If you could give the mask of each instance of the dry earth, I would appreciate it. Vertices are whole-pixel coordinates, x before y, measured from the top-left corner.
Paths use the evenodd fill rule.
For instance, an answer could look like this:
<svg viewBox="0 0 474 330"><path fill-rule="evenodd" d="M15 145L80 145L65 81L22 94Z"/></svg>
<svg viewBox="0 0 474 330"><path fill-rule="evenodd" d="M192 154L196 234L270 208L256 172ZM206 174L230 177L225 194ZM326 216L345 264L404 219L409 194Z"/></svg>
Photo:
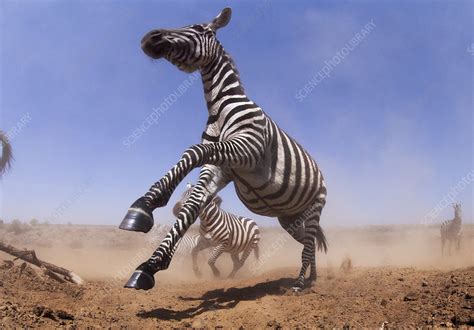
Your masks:
<svg viewBox="0 0 474 330"><path fill-rule="evenodd" d="M123 289L122 285L132 269L150 253L157 244L158 234L145 235L123 232L107 227L79 226L37 226L16 236L0 229L0 239L18 247L35 249L40 258L74 270L87 281L83 286L59 283L39 275L32 267L21 268L22 262L17 260L12 268L5 264L0 270L0 327L110 327L144 328L157 327L273 327L372 327L458 326L465 327L474 326L473 301L474 290L473 227L465 226L463 245L460 253L441 258L437 228L424 226L398 227L368 227L327 230L331 249L327 255L319 255L319 277L316 285L299 294L294 294L289 289L298 270L300 248L279 229L271 228L263 229L260 260L251 259L236 279L213 279L202 255L201 262L205 275L202 279L195 278L190 268L188 255L178 255L169 269L156 275L157 285L153 290L145 292ZM347 272L338 267L345 257L349 257L354 267ZM224 255L217 265L224 270L229 270L229 258ZM0 254L1 259L12 260L11 256Z"/></svg>

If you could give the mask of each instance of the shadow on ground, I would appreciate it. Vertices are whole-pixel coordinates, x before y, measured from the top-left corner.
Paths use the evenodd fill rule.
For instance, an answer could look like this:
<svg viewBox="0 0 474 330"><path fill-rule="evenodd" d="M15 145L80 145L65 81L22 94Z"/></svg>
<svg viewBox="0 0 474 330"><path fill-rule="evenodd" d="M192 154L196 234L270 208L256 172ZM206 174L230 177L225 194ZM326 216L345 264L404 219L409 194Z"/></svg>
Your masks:
<svg viewBox="0 0 474 330"><path fill-rule="evenodd" d="M290 278L281 278L281 279L260 283L253 286L249 286L241 288L218 289L207 292L200 297L179 297L179 299L186 301L200 301L199 306L188 308L184 310L176 310L161 308L138 313L137 316L143 318L157 318L167 320L181 320L194 317L207 311L213 311L223 309L230 309L236 306L240 301L255 300L267 295L284 295L290 290L294 283L294 279Z"/></svg>

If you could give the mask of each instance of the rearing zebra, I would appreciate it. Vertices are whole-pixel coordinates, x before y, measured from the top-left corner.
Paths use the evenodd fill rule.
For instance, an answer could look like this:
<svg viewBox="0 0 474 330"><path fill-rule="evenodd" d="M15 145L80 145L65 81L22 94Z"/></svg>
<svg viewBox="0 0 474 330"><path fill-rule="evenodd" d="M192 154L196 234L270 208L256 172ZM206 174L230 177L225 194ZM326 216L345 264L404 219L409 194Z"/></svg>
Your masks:
<svg viewBox="0 0 474 330"><path fill-rule="evenodd" d="M196 246L192 249L193 269L197 276L201 275L197 265L197 256L199 252L211 246L215 247L214 248L208 261L208 263L216 277L220 276L220 272L215 265L216 261L224 251L230 253L233 263L233 269L229 277L234 277L236 273L244 264L253 249L257 259L258 257L258 245L260 238L260 232L256 223L250 219L234 215L223 210L220 207L222 200L219 196L215 196L206 206L202 207L199 213L200 221L200 237ZM175 216L178 217L183 204L194 197L191 195L193 186L188 184L187 189L183 194L181 200L176 203L173 209ZM199 203L199 201L191 201L189 202ZM177 246L181 247L181 240ZM239 258L240 252L243 255Z"/></svg>
<svg viewBox="0 0 474 330"><path fill-rule="evenodd" d="M451 251L451 246L454 241L457 252L460 250L461 237L462 229L462 219L461 204L453 204L454 212L455 210L455 215L454 219L444 221L441 225L440 231L441 235L441 248L442 256L444 253L444 247L447 239L449 242L449 254Z"/></svg>
<svg viewBox="0 0 474 330"><path fill-rule="evenodd" d="M191 193L191 197L184 204L173 227L149 260L140 265L124 287L147 290L154 286L153 274L169 267L176 244L196 219L201 209L229 182L233 182L239 199L252 211L263 216L277 217L281 225L292 237L303 245L301 270L295 284L295 291L303 288L307 269L310 265L309 282L316 280L316 268L315 251L316 243L319 250L327 250L326 238L319 223L321 213L326 201L326 189L321 171L309 154L270 119L261 108L247 97L241 84L238 71L233 61L216 38L216 31L230 23L231 9L226 7L211 23L196 24L177 29L151 31L144 36L141 43L142 50L153 59L165 58L181 70L188 72L200 70L209 114L206 128L202 136L202 143L194 145L185 151L181 159L168 173L152 186L147 193L132 204L119 228L135 231L148 232L153 224L152 210L167 204L174 190L191 170L202 166L199 178Z"/></svg>

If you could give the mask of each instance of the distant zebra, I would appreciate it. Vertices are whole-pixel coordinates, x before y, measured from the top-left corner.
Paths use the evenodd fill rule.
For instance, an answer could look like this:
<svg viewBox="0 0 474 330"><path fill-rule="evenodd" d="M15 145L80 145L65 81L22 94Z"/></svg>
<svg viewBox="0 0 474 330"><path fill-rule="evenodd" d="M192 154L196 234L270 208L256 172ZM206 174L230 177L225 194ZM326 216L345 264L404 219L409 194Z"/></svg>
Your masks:
<svg viewBox="0 0 474 330"><path fill-rule="evenodd" d="M234 277L236 273L244 264L253 249L257 260L259 256L259 249L258 245L260 238L260 232L258 226L253 220L235 215L224 211L220 207L222 200L219 196L215 196L206 206L201 209L199 213L200 223L200 236L198 242L192 251L193 265L193 269L197 277L201 275L197 265L197 256L199 252L211 246L214 248L208 261L208 263L216 277L220 276L220 272L215 265L216 261L223 252L230 253L233 263L233 269L229 277ZM188 184L187 189L182 195L181 200L176 203L173 209L174 214L178 217L180 211L184 203L191 199L189 202L198 203L191 194L193 186ZM181 240L178 245L178 250L182 243ZM243 255L239 258L240 252Z"/></svg>
<svg viewBox="0 0 474 330"><path fill-rule="evenodd" d="M182 255L183 256L187 256L191 254L193 250L198 244L201 236L199 233L195 234L191 233L187 233L180 239L180 244L176 245L176 249L174 252ZM149 243L154 243L158 240L164 239L166 235L169 231L171 227L164 225L158 225L153 232L154 237L149 238Z"/></svg>
<svg viewBox="0 0 474 330"><path fill-rule="evenodd" d="M185 234L180 241L179 245L178 243L175 253L176 252L187 255L191 254L194 249L198 246L200 242L201 236L200 234ZM206 246L210 248L210 245Z"/></svg>
<svg viewBox="0 0 474 330"><path fill-rule="evenodd" d="M441 251L444 256L444 248L447 239L449 242L448 244L449 248L449 255L451 252L451 245L454 243L457 251L460 251L461 238L462 230L462 219L461 204L453 204L455 215L454 219L444 221L441 225L440 231L441 235Z"/></svg>
<svg viewBox="0 0 474 330"><path fill-rule="evenodd" d="M12 149L8 139L7 135L0 131L0 139L1 151L2 151L0 159L0 177L4 174L7 169L11 166L11 162L13 158L12 155Z"/></svg>
<svg viewBox="0 0 474 330"><path fill-rule="evenodd" d="M148 290L154 286L154 273L168 268L173 256L174 248L186 231L195 221L201 209L207 205L222 188L233 181L238 196L248 209L260 215L278 218L281 225L292 237L303 245L300 271L294 286L296 292L305 286L305 274L310 267L309 281L311 283L316 280L316 249L327 251L326 237L319 223L327 192L322 173L316 163L307 151L286 133L255 103L245 93L235 63L216 38L217 30L227 25L231 17L231 8L225 8L212 22L204 24L194 24L182 28L153 30L145 35L141 42L142 50L153 59L165 58L184 72L200 71L209 115L205 130L202 135L202 143L191 146L165 176L151 186L148 192L133 203L122 221L120 229L147 232L153 227L153 210L166 205L177 186L194 168L201 167L199 178L191 193L191 197L184 204L173 227L152 256L138 267L124 287Z"/></svg>

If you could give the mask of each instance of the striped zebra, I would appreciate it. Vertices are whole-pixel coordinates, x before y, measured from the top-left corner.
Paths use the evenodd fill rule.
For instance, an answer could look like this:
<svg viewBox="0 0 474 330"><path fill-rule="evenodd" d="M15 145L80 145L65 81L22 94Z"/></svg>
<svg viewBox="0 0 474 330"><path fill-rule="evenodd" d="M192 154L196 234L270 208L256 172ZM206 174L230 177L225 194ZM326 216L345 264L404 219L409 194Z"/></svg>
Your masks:
<svg viewBox="0 0 474 330"><path fill-rule="evenodd" d="M174 252L180 253L184 255L188 255L192 253L192 252L200 243L201 235L199 234L185 234L181 239L179 243L176 247L176 251Z"/></svg>
<svg viewBox="0 0 474 330"><path fill-rule="evenodd" d="M8 139L7 135L0 131L0 142L2 153L1 152L0 165L0 177L2 176L11 165L11 162L13 158L12 153L12 149Z"/></svg>
<svg viewBox="0 0 474 330"><path fill-rule="evenodd" d="M175 254L180 254L183 256L187 256L192 253L193 249L198 245L200 240L201 234L197 233L186 233L181 239L179 243L176 247ZM170 228L169 226L159 224L152 233L156 236L148 240L150 244L156 243L156 241L164 239L167 233L169 232Z"/></svg>
<svg viewBox="0 0 474 330"><path fill-rule="evenodd" d="M461 242L462 226L462 219L461 204L453 204L454 211L455 215L454 219L443 221L440 228L441 238L441 248L442 256L444 253L444 248L447 239L449 242L448 244L449 248L449 255L451 252L451 246L453 242L457 251L459 251Z"/></svg>
<svg viewBox="0 0 474 330"><path fill-rule="evenodd" d="M141 41L142 51L153 59L164 58L187 73L200 69L209 116L201 143L192 146L184 152L177 164L163 177L152 186L147 193L132 204L120 225L120 229L144 232L148 232L153 225L152 210L166 205L177 186L194 168L201 167L199 178L188 199L183 205L171 230L150 258L139 266L124 287L148 290L154 286L154 274L158 271L167 269L172 259L174 248L191 224L195 222L201 209L228 183L233 182L238 197L248 209L260 215L278 218L280 224L292 237L303 245L301 268L293 289L298 291L304 288L306 271L310 265L309 283L316 281L316 245L319 250L327 251L327 242L323 231L319 224L320 216L326 201L326 189L321 171L307 151L281 129L276 124L261 108L246 96L235 63L216 38L216 31L227 25L231 17L231 8L225 8L212 22L205 24L194 24L182 28L153 30L145 35Z"/></svg>
<svg viewBox="0 0 474 330"><path fill-rule="evenodd" d="M196 276L201 276L197 263L197 257L199 252L211 246L213 250L209 259L208 263L216 277L220 277L220 272L215 264L220 255L225 252L231 254L231 258L233 262L233 269L229 276L234 277L237 271L242 267L253 249L256 258L258 259L259 253L258 245L260 238L260 232L258 226L253 220L235 215L224 211L220 207L222 200L219 196L215 196L209 203L200 209L199 213L200 223L200 236L197 244L192 251L193 267ZM182 195L181 199L174 205L173 212L177 218L179 216L179 212L188 199L195 197L191 196L193 188L192 184L188 184L186 190ZM180 241L178 247L183 243ZM240 252L243 255L239 258Z"/></svg>

